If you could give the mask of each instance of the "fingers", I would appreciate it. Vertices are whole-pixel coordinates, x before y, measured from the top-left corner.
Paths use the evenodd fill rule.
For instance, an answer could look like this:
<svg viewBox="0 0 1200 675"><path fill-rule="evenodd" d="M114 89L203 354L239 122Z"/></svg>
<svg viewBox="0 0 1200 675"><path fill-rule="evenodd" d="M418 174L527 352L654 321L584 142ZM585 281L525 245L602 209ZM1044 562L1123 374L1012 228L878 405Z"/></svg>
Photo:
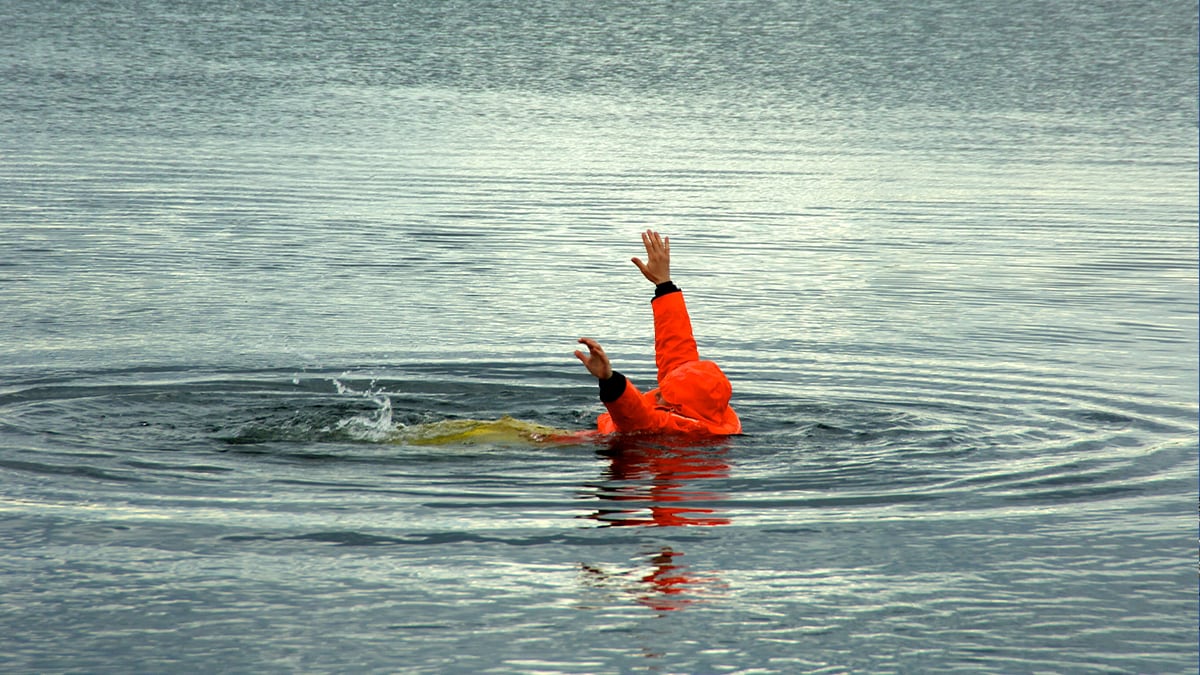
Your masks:
<svg viewBox="0 0 1200 675"><path fill-rule="evenodd" d="M645 263L636 257L631 259L631 260L643 275L647 279L653 281L653 275Z"/></svg>
<svg viewBox="0 0 1200 675"><path fill-rule="evenodd" d="M603 348L598 342L590 338L582 337L577 341L587 346L589 353L585 356L579 349L575 353L585 364L590 362L593 359L599 359L602 361L607 361L607 357Z"/></svg>
<svg viewBox="0 0 1200 675"><path fill-rule="evenodd" d="M580 349L574 352L575 356L581 361L591 374L602 380L607 379L613 375L609 360L600 344L593 339L580 337L578 342L587 346L589 351L586 355Z"/></svg>
<svg viewBox="0 0 1200 675"><path fill-rule="evenodd" d="M648 229L641 235L643 243L648 255L652 257L659 253L669 255L669 237L663 237L656 231Z"/></svg>
<svg viewBox="0 0 1200 675"><path fill-rule="evenodd" d="M603 354L603 349L599 343L593 339L585 337L580 337L578 342L587 346L590 352ZM582 353L577 350L577 354Z"/></svg>
<svg viewBox="0 0 1200 675"><path fill-rule="evenodd" d="M594 340L589 338L579 338L578 342L586 345L589 351L588 355L584 355L582 351L576 349L575 354L590 370L594 364L607 364L609 360L604 350L600 344Z"/></svg>
<svg viewBox="0 0 1200 675"><path fill-rule="evenodd" d="M653 256L656 250L661 248L661 236L655 231L647 229L641 236L645 248L648 256Z"/></svg>

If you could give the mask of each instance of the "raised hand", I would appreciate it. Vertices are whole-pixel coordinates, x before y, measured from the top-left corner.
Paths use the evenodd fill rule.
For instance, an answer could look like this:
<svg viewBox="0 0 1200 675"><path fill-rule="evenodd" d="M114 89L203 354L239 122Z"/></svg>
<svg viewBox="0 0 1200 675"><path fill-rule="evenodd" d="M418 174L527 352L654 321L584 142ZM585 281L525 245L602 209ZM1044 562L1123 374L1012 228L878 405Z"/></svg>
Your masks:
<svg viewBox="0 0 1200 675"><path fill-rule="evenodd" d="M601 380L608 380L612 375L613 371L609 360L600 344L593 339L582 337L577 341L587 346L589 353L585 355L581 350L577 350L573 353L585 366L591 374Z"/></svg>
<svg viewBox="0 0 1200 675"><path fill-rule="evenodd" d="M670 269L670 246L669 237L662 237L657 231L648 230L641 235L647 254L647 262L635 257L631 260L648 280L657 285L671 280Z"/></svg>

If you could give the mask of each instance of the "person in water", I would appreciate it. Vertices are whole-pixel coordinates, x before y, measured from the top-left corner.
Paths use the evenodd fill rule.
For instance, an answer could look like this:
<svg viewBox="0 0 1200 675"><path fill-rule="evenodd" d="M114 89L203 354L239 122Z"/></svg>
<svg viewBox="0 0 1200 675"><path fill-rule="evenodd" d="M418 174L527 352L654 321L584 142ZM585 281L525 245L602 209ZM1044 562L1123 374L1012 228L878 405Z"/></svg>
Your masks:
<svg viewBox="0 0 1200 675"><path fill-rule="evenodd" d="M694 434L725 435L740 434L742 429L739 418L729 404L732 392L731 383L716 363L700 359L682 292L670 279L670 240L651 229L641 235L647 256L646 262L636 257L631 260L656 288L652 304L655 332L655 354L659 387L643 394L622 374L614 370L602 346L595 340L585 337L578 339L589 351L576 350L575 355L599 382L599 395L607 410L596 422L600 433L627 432L668 432Z"/></svg>

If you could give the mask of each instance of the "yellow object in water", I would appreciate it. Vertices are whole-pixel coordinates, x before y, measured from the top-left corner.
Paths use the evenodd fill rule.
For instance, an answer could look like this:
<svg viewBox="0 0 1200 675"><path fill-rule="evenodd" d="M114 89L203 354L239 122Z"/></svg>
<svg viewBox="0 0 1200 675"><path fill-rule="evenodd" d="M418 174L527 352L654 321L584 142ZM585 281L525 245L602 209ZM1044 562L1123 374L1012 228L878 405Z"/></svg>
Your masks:
<svg viewBox="0 0 1200 675"><path fill-rule="evenodd" d="M448 420L405 427L397 431L392 442L429 446L458 445L518 445L562 443L577 439L578 433L504 416L496 420Z"/></svg>

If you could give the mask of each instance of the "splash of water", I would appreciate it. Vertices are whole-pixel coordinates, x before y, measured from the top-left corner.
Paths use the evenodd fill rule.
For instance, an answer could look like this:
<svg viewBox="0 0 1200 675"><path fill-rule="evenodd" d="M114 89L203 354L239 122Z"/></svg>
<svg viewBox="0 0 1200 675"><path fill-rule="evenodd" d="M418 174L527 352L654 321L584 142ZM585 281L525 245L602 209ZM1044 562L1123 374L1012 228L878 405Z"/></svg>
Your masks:
<svg viewBox="0 0 1200 675"><path fill-rule="evenodd" d="M343 432L358 440L374 442L382 442L393 436L398 429L402 429L405 425L393 421L393 411L391 397L385 388L376 388L376 380L372 379L365 390L358 390L344 383L336 377L331 380L339 395L352 395L369 399L377 405L376 410L341 420L334 425L332 431Z"/></svg>

